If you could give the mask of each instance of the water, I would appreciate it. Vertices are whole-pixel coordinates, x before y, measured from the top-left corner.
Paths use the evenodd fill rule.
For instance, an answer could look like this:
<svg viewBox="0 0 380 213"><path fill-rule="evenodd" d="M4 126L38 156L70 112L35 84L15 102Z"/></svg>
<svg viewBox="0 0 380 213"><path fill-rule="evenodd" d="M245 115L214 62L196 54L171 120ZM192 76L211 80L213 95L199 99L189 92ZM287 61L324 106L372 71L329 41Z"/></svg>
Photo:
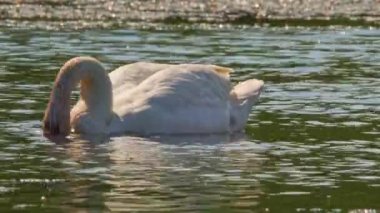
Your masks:
<svg viewBox="0 0 380 213"><path fill-rule="evenodd" d="M380 33L380 29L340 27L311 28L305 27L256 27L238 26L202 28L183 26L163 25L159 27L124 29L114 29L67 31L32 30L20 28L0 28L0 211L23 210L30 212L51 211L142 211L249 212L253 210L263 212L380 212ZM236 72L231 76L234 83L249 78L263 79L266 83L266 89L258 106L252 112L244 135L235 135L138 138L130 135L112 138L86 138L72 137L70 142L54 143L41 136L41 120L55 75L62 64L70 58L79 55L91 55L101 60L109 71L123 64L141 60L171 63L213 63L234 68Z"/></svg>

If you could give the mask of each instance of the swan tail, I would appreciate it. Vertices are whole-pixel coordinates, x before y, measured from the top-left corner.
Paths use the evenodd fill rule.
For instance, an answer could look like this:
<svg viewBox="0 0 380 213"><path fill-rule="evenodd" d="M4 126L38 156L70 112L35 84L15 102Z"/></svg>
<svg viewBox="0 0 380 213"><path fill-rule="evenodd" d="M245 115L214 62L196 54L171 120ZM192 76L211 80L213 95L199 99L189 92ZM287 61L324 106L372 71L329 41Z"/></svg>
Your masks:
<svg viewBox="0 0 380 213"><path fill-rule="evenodd" d="M230 130L233 132L242 130L246 124L250 113L253 106L258 100L264 85L264 81L253 79L251 79L240 83L235 86L230 93L231 104L230 113Z"/></svg>

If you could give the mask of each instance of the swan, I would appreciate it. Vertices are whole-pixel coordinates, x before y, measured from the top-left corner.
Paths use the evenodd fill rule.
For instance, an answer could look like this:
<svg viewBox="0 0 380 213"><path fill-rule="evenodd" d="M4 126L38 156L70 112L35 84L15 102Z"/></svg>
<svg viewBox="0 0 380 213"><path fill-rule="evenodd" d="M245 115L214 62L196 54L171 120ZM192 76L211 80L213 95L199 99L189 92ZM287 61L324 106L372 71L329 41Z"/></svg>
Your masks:
<svg viewBox="0 0 380 213"><path fill-rule="evenodd" d="M242 130L246 123L252 107L258 100L264 84L261 80L251 79L240 83L232 87L228 77L232 69L214 65L190 64L163 64L144 62L138 62L122 66L108 74L99 61L91 57L82 56L73 58L66 62L58 72L43 119L43 134L49 136L67 136L72 132L82 134L109 134L132 133L147 135L152 134L179 134L230 133ZM70 94L80 84L80 98L70 111Z"/></svg>

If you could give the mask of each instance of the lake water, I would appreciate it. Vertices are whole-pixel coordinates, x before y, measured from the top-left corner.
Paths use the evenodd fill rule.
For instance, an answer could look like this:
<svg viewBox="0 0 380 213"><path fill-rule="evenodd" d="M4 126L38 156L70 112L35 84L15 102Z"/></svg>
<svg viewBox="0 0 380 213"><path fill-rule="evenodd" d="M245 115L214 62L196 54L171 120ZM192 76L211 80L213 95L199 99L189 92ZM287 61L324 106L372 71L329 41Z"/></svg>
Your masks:
<svg viewBox="0 0 380 213"><path fill-rule="evenodd" d="M128 29L47 30L7 27L0 28L0 211L23 210L30 212L122 211L203 212L380 212L380 32L379 28L359 27L265 27L244 26L208 27L162 25L154 27L136 27ZM170 63L214 63L236 69L231 78L235 82L251 78L258 78L266 81L266 87L259 104L252 111L245 133L240 135L188 136L142 138L130 136L123 136L111 138L87 138L71 137L69 142L54 143L41 135L41 120L56 73L65 61L77 55L91 55L101 60L109 71L123 64L141 60Z"/></svg>

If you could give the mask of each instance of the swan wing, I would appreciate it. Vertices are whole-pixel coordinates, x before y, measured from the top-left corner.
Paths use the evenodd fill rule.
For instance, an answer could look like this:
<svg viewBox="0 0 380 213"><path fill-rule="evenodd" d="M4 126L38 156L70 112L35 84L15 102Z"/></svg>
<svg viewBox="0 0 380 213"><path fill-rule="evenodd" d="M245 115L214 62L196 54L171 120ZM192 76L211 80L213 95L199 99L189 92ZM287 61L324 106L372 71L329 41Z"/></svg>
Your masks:
<svg viewBox="0 0 380 213"><path fill-rule="evenodd" d="M230 69L211 65L181 64L183 65L158 65L164 69L150 69L156 71L144 80L137 78L133 82L137 83L129 90L122 93L117 93L114 97L114 112L120 116L124 125L117 124L116 126L124 126L127 131L149 134L152 133L207 133L226 132L229 128L229 95L231 88L228 76Z"/></svg>
<svg viewBox="0 0 380 213"><path fill-rule="evenodd" d="M126 65L125 65L118 68L110 73L109 76L111 80L113 88L113 93L116 94L127 91L136 86L149 77L159 71L167 68L174 65L167 64L163 64L144 62L138 62Z"/></svg>
<svg viewBox="0 0 380 213"><path fill-rule="evenodd" d="M112 84L113 96L120 94L118 93L123 93L138 85L144 80L148 78L155 73L161 70L173 66L168 64L163 64L144 62L135 62L137 63L128 64L120 67L109 73L109 76ZM73 108L73 114L78 114L87 110L87 109L81 96L77 103Z"/></svg>

